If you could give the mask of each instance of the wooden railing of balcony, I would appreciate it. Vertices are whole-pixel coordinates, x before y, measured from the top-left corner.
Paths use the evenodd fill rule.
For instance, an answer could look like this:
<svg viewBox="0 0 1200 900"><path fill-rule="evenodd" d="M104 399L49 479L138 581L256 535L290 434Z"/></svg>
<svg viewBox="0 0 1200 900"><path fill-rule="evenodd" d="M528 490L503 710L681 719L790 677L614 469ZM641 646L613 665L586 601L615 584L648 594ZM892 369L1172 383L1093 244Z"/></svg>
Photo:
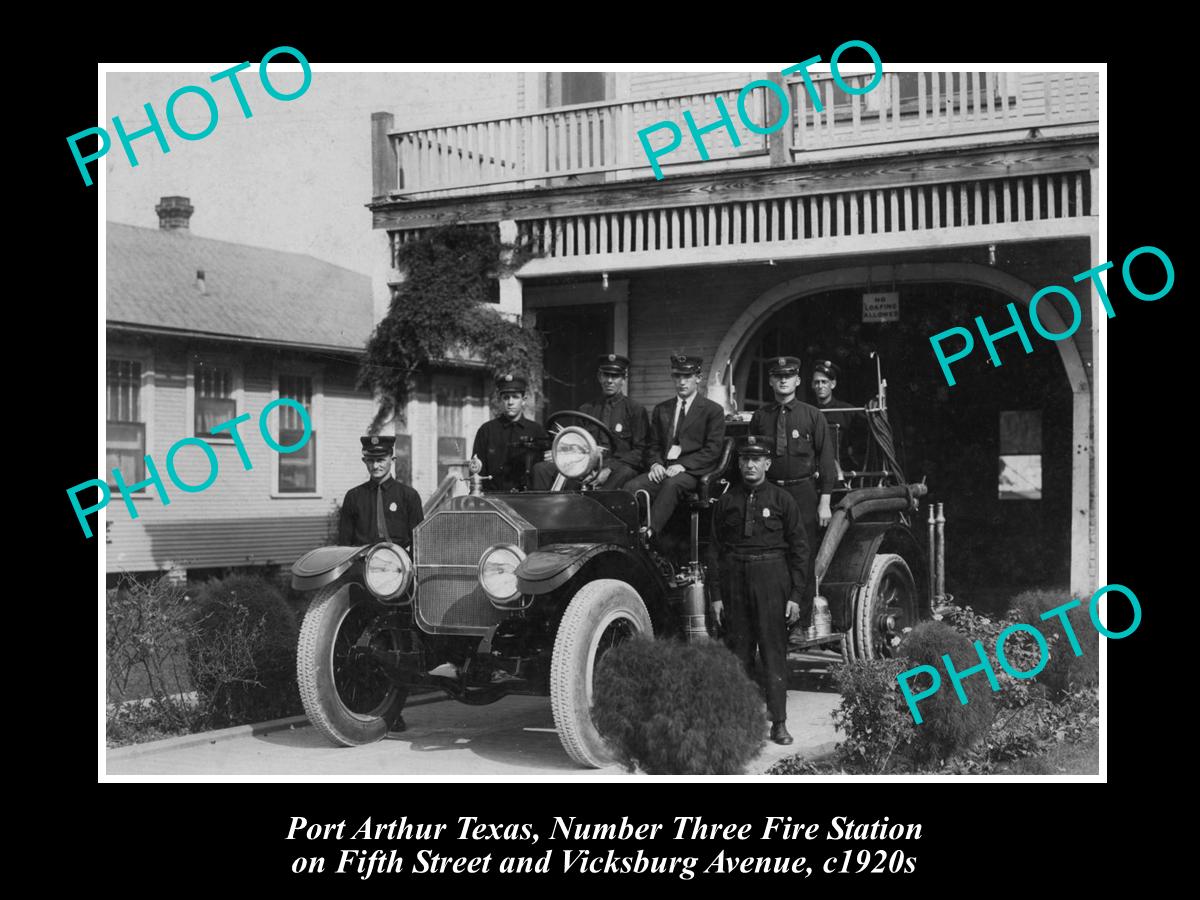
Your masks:
<svg viewBox="0 0 1200 900"><path fill-rule="evenodd" d="M391 194L432 196L482 193L526 187L627 180L653 176L636 131L663 120L675 122L684 134L680 148L659 159L667 173L767 166L786 158L799 163L812 153L814 159L845 148L858 155L864 146L995 133L999 139L1011 139L1013 130L1094 122L1098 119L1098 76L1093 73L1055 73L927 72L883 74L881 83L864 95L850 95L837 88L830 76L814 76L813 82L824 109L818 111L800 79L786 82L792 108L789 126L769 138L780 143L786 154L769 156L768 137L749 133L736 118L738 89L647 100L582 104L498 119L387 133L397 173ZM716 98L721 97L738 127L740 145L735 146L723 128L703 135L709 160L702 160L684 122L683 111L690 111L699 128L718 120ZM763 88L751 93L746 113L754 123L768 121ZM653 147L660 147L669 137L665 129L649 135ZM850 86L863 86L869 76L846 76Z"/></svg>
<svg viewBox="0 0 1200 900"><path fill-rule="evenodd" d="M1098 121L1098 77L1091 73L916 72L883 74L881 82L866 94L849 94L839 89L830 76L814 76L812 86L824 109L819 112L802 80L788 80L793 119L792 153L797 162L808 151L1038 127L1053 124L1069 124ZM861 89L870 81L870 75L844 77L849 86Z"/></svg>
<svg viewBox="0 0 1200 900"><path fill-rule="evenodd" d="M673 163L700 159L683 123L683 110L691 111L700 127L717 118L716 99L719 95L730 110L736 110L737 89L631 102L578 104L526 115L389 134L400 172L398 193L407 194L456 188L507 189L564 177L597 176L591 180L619 180L649 168L636 131L661 120L675 121L685 133L685 141L671 157ZM712 162L767 153L762 136L742 137L741 147L734 147L726 134L712 133L705 142ZM750 108L761 117L761 95ZM666 139L657 135L656 143Z"/></svg>

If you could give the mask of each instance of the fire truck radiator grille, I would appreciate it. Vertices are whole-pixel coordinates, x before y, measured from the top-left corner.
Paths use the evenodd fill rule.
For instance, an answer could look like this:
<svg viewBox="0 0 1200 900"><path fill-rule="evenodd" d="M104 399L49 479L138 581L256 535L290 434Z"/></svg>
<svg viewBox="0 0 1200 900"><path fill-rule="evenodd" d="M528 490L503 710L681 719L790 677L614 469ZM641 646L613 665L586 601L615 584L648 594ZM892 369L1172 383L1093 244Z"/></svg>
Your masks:
<svg viewBox="0 0 1200 900"><path fill-rule="evenodd" d="M414 543L418 590L417 605L421 621L436 629L489 628L505 617L506 613L493 606L479 585L477 567L484 550L496 544L518 542L518 531L497 513L447 511L436 515L418 527Z"/></svg>

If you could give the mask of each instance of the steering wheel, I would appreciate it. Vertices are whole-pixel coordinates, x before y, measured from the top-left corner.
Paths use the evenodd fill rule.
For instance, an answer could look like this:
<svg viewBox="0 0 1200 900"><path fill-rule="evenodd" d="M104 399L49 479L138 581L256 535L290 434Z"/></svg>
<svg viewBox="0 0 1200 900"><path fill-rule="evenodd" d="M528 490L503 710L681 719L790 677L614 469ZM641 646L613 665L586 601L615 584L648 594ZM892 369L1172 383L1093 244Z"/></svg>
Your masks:
<svg viewBox="0 0 1200 900"><path fill-rule="evenodd" d="M560 418L575 418L598 428L607 439L610 449L614 447L617 442L614 434L604 422L588 414L573 410L561 410L548 417L546 421L546 428L549 432L557 423Z"/></svg>

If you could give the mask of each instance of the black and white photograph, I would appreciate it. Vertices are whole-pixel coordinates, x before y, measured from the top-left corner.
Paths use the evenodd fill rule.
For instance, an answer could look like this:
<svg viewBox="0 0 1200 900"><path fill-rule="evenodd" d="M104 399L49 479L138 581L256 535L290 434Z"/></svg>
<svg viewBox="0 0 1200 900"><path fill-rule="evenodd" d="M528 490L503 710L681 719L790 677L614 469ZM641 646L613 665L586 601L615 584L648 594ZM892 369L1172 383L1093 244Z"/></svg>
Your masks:
<svg viewBox="0 0 1200 900"><path fill-rule="evenodd" d="M771 781L1007 777L1105 781L1102 672L1144 615L1133 589L1104 581L1105 328L1169 295L1180 264L1148 226L1141 245L1106 243L1105 64L957 65L890 63L886 47L850 39L802 54L821 58L724 71L676 64L408 66L330 64L298 47L263 47L263 58L211 67L103 64L97 126L67 138L78 172L100 202L101 472L67 490L78 538L98 545L102 567L101 780L534 780L610 782L716 775Z"/></svg>

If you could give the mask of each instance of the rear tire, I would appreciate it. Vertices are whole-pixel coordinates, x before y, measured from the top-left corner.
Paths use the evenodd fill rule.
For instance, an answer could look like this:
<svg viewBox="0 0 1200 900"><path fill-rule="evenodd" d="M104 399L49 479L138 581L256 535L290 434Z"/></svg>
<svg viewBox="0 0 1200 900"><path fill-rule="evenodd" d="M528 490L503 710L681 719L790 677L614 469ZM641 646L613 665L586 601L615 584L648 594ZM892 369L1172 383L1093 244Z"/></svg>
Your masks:
<svg viewBox="0 0 1200 900"><path fill-rule="evenodd" d="M865 585L858 591L855 602L852 640L846 642L855 659L864 660L897 656L896 648L905 631L917 624L917 595L915 583L909 566L901 556L889 553L875 555Z"/></svg>
<svg viewBox="0 0 1200 900"><path fill-rule="evenodd" d="M552 711L562 745L570 757L582 766L597 768L613 764L615 758L591 721L593 674L597 662L609 649L636 634L654 635L651 619L640 596L628 583L614 579L600 579L584 585L572 598L559 624L552 655L550 678Z"/></svg>
<svg viewBox="0 0 1200 900"><path fill-rule="evenodd" d="M377 663L353 649L362 634L387 610L379 604L357 582L336 582L321 589L312 599L301 628L297 654L297 678L304 708L310 722L337 745L354 746L375 742L383 738L402 709L407 693L393 683ZM385 649L390 639L384 630L372 638L372 645Z"/></svg>

